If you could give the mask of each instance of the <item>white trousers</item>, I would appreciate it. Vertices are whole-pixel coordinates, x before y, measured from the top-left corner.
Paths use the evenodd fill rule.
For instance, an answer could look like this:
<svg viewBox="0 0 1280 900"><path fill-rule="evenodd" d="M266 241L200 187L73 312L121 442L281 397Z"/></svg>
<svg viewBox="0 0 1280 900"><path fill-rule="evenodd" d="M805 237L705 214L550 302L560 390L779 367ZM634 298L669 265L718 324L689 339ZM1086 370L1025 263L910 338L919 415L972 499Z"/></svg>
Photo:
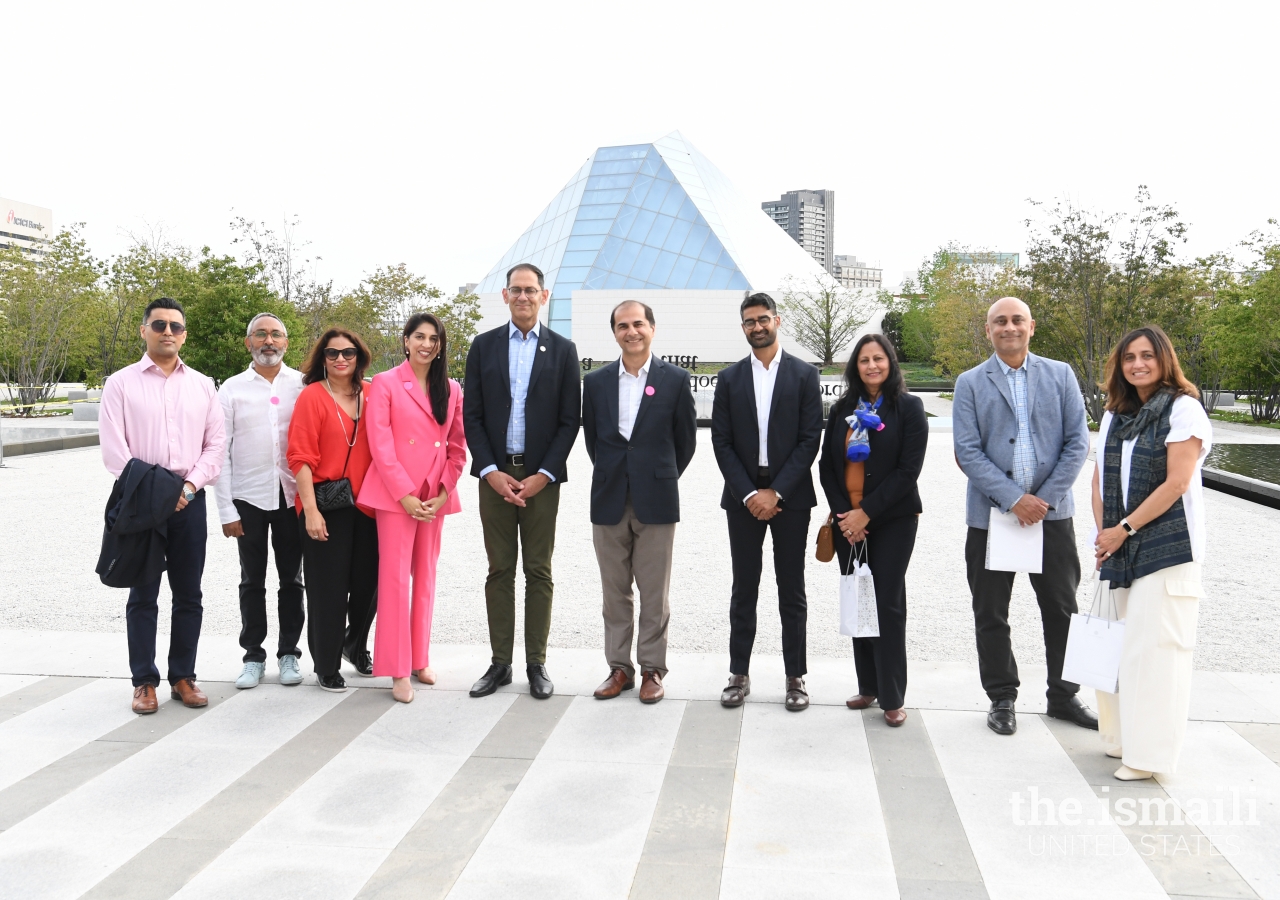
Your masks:
<svg viewBox="0 0 1280 900"><path fill-rule="evenodd" d="M1199 600L1203 595L1200 563L1191 562L1164 569L1135 580L1130 588L1113 592L1117 615L1126 622L1117 694L1097 691L1100 737L1107 748L1122 748L1125 766L1167 775L1175 771L1185 735L1189 706Z"/></svg>

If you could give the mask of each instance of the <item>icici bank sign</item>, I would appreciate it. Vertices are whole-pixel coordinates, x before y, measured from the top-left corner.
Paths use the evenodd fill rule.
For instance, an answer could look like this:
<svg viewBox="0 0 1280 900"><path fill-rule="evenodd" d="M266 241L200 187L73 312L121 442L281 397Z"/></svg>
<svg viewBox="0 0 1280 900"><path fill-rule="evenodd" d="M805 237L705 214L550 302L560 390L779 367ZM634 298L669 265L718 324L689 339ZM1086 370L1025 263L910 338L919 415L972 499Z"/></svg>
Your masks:
<svg viewBox="0 0 1280 900"><path fill-rule="evenodd" d="M8 224L40 231L43 231L45 226L40 222L20 217L16 214L15 210L10 209L7 215L7 222Z"/></svg>

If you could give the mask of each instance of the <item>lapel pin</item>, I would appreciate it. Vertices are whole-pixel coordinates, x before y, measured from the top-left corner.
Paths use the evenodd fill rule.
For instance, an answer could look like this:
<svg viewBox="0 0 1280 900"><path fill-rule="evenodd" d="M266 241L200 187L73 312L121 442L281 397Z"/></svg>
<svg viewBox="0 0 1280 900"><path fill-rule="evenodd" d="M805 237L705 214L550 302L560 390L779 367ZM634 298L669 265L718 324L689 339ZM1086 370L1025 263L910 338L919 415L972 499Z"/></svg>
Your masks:
<svg viewBox="0 0 1280 900"><path fill-rule="evenodd" d="M653 396L655 393L655 389L651 386L645 386L644 393L648 396Z"/></svg>
<svg viewBox="0 0 1280 900"><path fill-rule="evenodd" d="M413 386L413 383L407 381L403 383L406 390L411 390Z"/></svg>
<svg viewBox="0 0 1280 900"><path fill-rule="evenodd" d="M545 345L539 347L540 352L545 352L546 348Z"/></svg>

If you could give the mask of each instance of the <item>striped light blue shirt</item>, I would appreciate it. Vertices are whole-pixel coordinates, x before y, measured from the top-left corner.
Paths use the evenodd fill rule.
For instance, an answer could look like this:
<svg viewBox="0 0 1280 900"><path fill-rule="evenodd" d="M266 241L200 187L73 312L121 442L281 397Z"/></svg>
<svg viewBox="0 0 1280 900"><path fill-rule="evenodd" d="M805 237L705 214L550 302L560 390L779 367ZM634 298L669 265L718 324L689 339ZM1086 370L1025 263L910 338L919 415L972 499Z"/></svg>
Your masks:
<svg viewBox="0 0 1280 900"><path fill-rule="evenodd" d="M1013 369L997 356L997 360L1005 375L1013 398L1018 425L1018 429L1012 465L1013 479L1025 493L1031 493L1037 466L1037 460L1030 431L1026 360L1018 369Z"/></svg>
<svg viewBox="0 0 1280 900"><path fill-rule="evenodd" d="M512 403L506 438L506 452L511 455L522 454L525 448L526 432L526 402L532 366L539 347L539 326L537 322L526 336L510 321L508 352L509 376ZM489 473L498 469L497 465L491 465L482 470L479 477L484 478ZM545 475L552 483L556 479L547 469L539 469L540 473Z"/></svg>

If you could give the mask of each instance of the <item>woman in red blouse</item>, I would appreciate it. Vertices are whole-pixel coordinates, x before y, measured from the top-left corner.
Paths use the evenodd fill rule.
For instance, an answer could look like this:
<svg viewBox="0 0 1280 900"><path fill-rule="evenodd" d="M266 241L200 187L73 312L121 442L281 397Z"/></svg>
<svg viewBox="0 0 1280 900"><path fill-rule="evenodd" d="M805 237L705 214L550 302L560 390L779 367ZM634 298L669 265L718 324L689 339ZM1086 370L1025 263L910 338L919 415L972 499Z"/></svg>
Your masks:
<svg viewBox="0 0 1280 900"><path fill-rule="evenodd" d="M372 675L372 663L366 646L374 615L378 566L378 538L373 511L355 506L371 460L365 415L369 387L362 378L372 356L360 337L336 327L322 335L303 368L304 389L297 400L289 430L287 459L297 481L307 601L308 644L320 688L345 692L346 685L339 671L343 656L363 675Z"/></svg>

